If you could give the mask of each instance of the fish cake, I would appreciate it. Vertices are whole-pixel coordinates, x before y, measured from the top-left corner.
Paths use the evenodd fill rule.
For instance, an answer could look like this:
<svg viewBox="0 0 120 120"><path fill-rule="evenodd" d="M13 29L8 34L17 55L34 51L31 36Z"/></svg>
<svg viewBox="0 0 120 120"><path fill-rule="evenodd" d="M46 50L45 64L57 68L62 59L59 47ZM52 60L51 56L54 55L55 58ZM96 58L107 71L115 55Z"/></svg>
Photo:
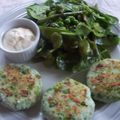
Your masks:
<svg viewBox="0 0 120 120"><path fill-rule="evenodd" d="M17 110L15 111L27 109L31 107L33 105L40 99L42 86L41 76L40 75L36 70L25 65L19 64L9 64L4 67L4 68L0 70L0 99L1 101L4 105L5 106L13 110Z"/></svg>
<svg viewBox="0 0 120 120"><path fill-rule="evenodd" d="M42 108L45 119L46 118L49 120L91 120L92 116L94 112L95 104L91 97L90 89L86 86L70 78L68 78L58 83L52 88L47 90L43 96L42 103Z"/></svg>
<svg viewBox="0 0 120 120"><path fill-rule="evenodd" d="M107 103L110 103L115 101L119 101L120 99L120 62L119 60L111 59L105 59L103 60L102 60L92 65L88 73L87 78L87 84L90 88L94 99L100 101Z"/></svg>

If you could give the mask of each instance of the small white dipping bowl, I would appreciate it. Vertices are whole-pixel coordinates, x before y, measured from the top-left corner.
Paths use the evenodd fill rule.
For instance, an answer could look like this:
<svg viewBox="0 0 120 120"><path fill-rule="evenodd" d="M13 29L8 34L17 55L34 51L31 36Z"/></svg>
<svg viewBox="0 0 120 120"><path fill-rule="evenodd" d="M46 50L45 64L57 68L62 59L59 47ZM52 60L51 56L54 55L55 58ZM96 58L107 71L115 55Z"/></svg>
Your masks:
<svg viewBox="0 0 120 120"><path fill-rule="evenodd" d="M2 51L4 51L5 56L10 60L13 62L20 63L27 61L29 61L35 54L37 50L38 42L39 44L40 35L40 31L38 25L34 22L33 21L26 18L21 18L17 19L14 19L6 23L2 26L0 28L0 47ZM3 44L3 40L4 36L8 30L9 31L10 29L17 28L19 27L27 28L29 29L33 32L35 36L35 40L34 40L33 44L32 44L28 47L22 50L18 51L12 51L8 49L5 48Z"/></svg>

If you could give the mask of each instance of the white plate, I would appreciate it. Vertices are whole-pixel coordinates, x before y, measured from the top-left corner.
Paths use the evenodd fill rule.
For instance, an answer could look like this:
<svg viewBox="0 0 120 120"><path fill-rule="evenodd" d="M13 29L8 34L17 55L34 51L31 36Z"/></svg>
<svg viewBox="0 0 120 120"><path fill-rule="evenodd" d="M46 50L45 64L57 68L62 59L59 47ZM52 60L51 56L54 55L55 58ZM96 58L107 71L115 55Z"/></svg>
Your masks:
<svg viewBox="0 0 120 120"><path fill-rule="evenodd" d="M25 63L35 68L36 69L41 73L43 81L43 89L44 91L49 88L51 87L57 82L63 79L64 77L71 76L71 73L70 73L63 71L57 70L53 68L45 68L43 64L41 63L34 63L28 62L30 63ZM40 107L39 103L35 105L35 106L28 110L19 112L14 112L7 109L1 106L0 107L0 120L35 120L43 120L42 115L40 111ZM104 105L104 107L102 104L98 103L97 104L100 108L96 110L94 116L93 115L93 120L120 120L120 102L116 102L108 105ZM0 20L0 26L9 20L16 18L20 18L26 16L26 14L25 7L28 6L34 2L30 2L32 3L26 4L9 12L7 15L3 16L2 17ZM111 54L113 58L115 58L119 59L120 57L120 46L118 45L112 52ZM5 57L3 52L1 50L0 52L0 66L1 66L5 64L10 62ZM114 28L114 30L118 35L120 32L118 28ZM78 80L80 75L80 74L75 74L77 75L73 77L76 77ZM84 77L84 73L81 73L81 77L83 75Z"/></svg>

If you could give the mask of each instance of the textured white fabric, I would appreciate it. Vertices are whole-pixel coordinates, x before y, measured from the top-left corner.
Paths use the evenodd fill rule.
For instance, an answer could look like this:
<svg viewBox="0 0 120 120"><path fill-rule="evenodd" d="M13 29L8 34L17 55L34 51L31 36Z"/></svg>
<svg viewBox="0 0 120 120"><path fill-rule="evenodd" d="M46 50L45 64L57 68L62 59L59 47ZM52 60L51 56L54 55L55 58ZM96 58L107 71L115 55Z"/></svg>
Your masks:
<svg viewBox="0 0 120 120"><path fill-rule="evenodd" d="M19 112L13 112L0 106L0 120L43 120L40 113L39 114L40 109L39 105L35 105L37 106L31 108L30 110ZM111 104L106 105L102 105L99 103L96 104L98 105L95 107L99 107L100 108L96 110L92 120L120 120L120 102L116 102ZM104 12L108 13L115 16L120 20L120 0L86 0L89 4L93 5L97 4L99 9ZM16 6L17 6L32 0L0 0L0 15L7 14L7 12L5 14L5 12ZM47 72L43 78L46 80L47 79L51 80L50 81L50 84L54 84L55 81L52 79L61 79L62 73L58 74L57 75L58 71L57 71L56 75L55 72L52 73L55 73L51 75L52 72L47 69L40 67L41 73L43 75L46 70ZM4 58L4 54L0 51L0 65L4 65L2 64L9 62ZM115 52L113 52L113 57L114 55L117 59L119 55L119 45L115 50ZM34 64L33 66L37 67L39 66ZM43 1L45 0L38 0L38 2ZM47 82L46 85L48 84Z"/></svg>
<svg viewBox="0 0 120 120"><path fill-rule="evenodd" d="M32 1L30 0L0 0L0 15L1 15L10 10L11 9L12 9L26 2Z"/></svg>

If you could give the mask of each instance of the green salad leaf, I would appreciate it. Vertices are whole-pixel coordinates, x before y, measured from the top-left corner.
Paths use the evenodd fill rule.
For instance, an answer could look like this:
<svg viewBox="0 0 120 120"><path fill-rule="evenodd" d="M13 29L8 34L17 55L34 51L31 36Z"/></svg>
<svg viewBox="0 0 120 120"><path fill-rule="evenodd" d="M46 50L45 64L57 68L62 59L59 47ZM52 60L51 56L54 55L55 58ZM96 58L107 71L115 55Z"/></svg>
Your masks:
<svg viewBox="0 0 120 120"><path fill-rule="evenodd" d="M39 19L43 18L41 19L46 18L45 11L49 9L49 6L47 6L43 4L39 5L38 4L34 4L32 5L27 8L27 13L29 17L30 15L30 18L32 18L36 20L41 20Z"/></svg>
<svg viewBox="0 0 120 120"><path fill-rule="evenodd" d="M88 68L93 63L102 59L109 58L110 58L110 53L109 49L120 43L120 39L118 35L115 34L112 30L113 27L118 24L118 20L116 17L100 12L96 6L90 7L85 1L81 0L46 0L48 1L43 4L39 4L41 5L36 4L29 6L27 9L28 16L37 23L40 29L42 37L42 39L38 48L38 51L34 59L38 61L44 61L44 62L47 66L49 65L53 65L58 68L62 70L67 70L75 72L84 69Z"/></svg>

